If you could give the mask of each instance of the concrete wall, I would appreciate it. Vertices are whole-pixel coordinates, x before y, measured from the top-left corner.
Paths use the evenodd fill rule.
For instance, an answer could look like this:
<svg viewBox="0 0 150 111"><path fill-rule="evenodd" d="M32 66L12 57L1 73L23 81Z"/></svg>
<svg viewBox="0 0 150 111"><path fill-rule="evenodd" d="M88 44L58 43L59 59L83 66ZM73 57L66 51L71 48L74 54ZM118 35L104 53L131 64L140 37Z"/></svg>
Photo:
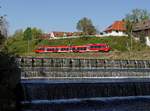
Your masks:
<svg viewBox="0 0 150 111"><path fill-rule="evenodd" d="M146 45L149 46L150 46L150 38L148 37L146 37Z"/></svg>

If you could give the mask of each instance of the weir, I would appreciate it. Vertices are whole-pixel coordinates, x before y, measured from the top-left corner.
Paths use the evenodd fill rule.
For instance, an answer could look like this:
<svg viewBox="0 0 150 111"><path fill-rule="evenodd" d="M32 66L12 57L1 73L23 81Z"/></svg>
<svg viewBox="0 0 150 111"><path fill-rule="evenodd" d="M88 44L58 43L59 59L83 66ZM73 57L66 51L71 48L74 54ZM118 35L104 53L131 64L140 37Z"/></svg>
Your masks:
<svg viewBox="0 0 150 111"><path fill-rule="evenodd" d="M67 78L98 78L109 77L113 78L124 77L148 77L150 76L149 71L150 73L150 60L111 60L91 59L72 59L54 58L20 58L18 59L22 70L22 78L26 79L39 78L45 78L45 77L50 79Z"/></svg>
<svg viewBox="0 0 150 111"><path fill-rule="evenodd" d="M54 100L58 101L59 100L64 100L81 99L79 100L90 98L118 97L144 96L150 96L150 60L112 60L90 59L74 59L52 58L18 58L18 62L22 71L22 75L21 88L22 92L20 96L20 100L23 106L27 106L29 107L24 109L32 109L32 107L39 107L42 103L42 110L45 110L42 101L47 101L46 106L50 102ZM38 106L33 105L38 104Z"/></svg>

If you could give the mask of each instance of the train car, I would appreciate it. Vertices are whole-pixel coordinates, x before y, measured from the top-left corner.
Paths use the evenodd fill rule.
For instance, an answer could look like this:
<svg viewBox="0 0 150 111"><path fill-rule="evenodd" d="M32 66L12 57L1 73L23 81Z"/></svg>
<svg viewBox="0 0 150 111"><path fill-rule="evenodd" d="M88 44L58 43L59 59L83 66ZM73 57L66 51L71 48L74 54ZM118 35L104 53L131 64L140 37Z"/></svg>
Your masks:
<svg viewBox="0 0 150 111"><path fill-rule="evenodd" d="M70 50L68 46L40 46L39 48L34 51L37 53L44 53L55 52L53 53L60 52L70 52Z"/></svg>
<svg viewBox="0 0 150 111"><path fill-rule="evenodd" d="M45 48L45 52L58 52L59 51L59 47L53 46L48 46L46 47Z"/></svg>
<svg viewBox="0 0 150 111"><path fill-rule="evenodd" d="M71 52L70 47L68 46L57 46L58 50L57 52Z"/></svg>
<svg viewBox="0 0 150 111"><path fill-rule="evenodd" d="M81 53L88 52L97 52L101 51L106 52L110 51L111 48L106 44L86 44L88 45L73 46L41 46L37 49L34 51L37 53L41 53L56 52L77 52Z"/></svg>
<svg viewBox="0 0 150 111"><path fill-rule="evenodd" d="M71 52L79 52L80 53L87 52L87 50L88 50L86 45L84 46L85 45L81 46L72 46L71 48Z"/></svg>
<svg viewBox="0 0 150 111"><path fill-rule="evenodd" d="M88 47L88 51L93 52L98 52L103 51L101 52L106 52L110 51L111 48L106 44L88 44L87 47Z"/></svg>
<svg viewBox="0 0 150 111"><path fill-rule="evenodd" d="M41 46L39 47L35 50L33 51L36 53L45 53L45 49L46 51L45 47L47 46Z"/></svg>

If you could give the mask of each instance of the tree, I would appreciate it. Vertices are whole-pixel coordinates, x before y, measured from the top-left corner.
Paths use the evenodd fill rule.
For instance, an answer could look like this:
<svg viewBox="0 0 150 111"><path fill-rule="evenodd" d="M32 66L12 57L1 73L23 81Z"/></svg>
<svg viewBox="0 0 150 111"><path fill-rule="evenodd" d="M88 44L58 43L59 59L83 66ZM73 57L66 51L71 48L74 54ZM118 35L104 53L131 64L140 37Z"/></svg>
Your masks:
<svg viewBox="0 0 150 111"><path fill-rule="evenodd" d="M150 14L147 10L139 9L135 9L133 10L132 11L132 12L126 15L124 19L126 20L124 21L129 21L133 23L141 22L141 21L150 19Z"/></svg>
<svg viewBox="0 0 150 111"><path fill-rule="evenodd" d="M42 30L35 27L33 28L32 29L32 37L35 39L39 39L42 34Z"/></svg>
<svg viewBox="0 0 150 111"><path fill-rule="evenodd" d="M125 25L126 29L126 32L129 37L133 36L132 35L133 25L133 23L128 20L124 22L127 22L125 23L126 27Z"/></svg>
<svg viewBox="0 0 150 111"><path fill-rule="evenodd" d="M32 40L32 29L30 27L26 28L26 30L24 32L24 40Z"/></svg>
<svg viewBox="0 0 150 111"><path fill-rule="evenodd" d="M5 40L6 40L7 36L8 28L8 22L6 20L5 16L0 16L0 49L1 49L3 45Z"/></svg>
<svg viewBox="0 0 150 111"><path fill-rule="evenodd" d="M19 30L16 30L14 34L13 33L12 37L18 39L23 39L24 37L24 33L22 29L17 29Z"/></svg>
<svg viewBox="0 0 150 111"><path fill-rule="evenodd" d="M95 32L97 32L95 27L92 22L91 19L89 19L85 17L83 18L82 19L78 21L77 26L76 25L77 30L81 31L85 34L83 35L93 35L97 33Z"/></svg>
<svg viewBox="0 0 150 111"><path fill-rule="evenodd" d="M3 36L0 32L0 46L3 45L3 44L5 40L4 34Z"/></svg>
<svg viewBox="0 0 150 111"><path fill-rule="evenodd" d="M129 38L130 36L130 50L132 50L132 35L133 27L133 23L128 20L124 22L126 22L125 26L126 24L125 28L126 26L126 32L128 36Z"/></svg>

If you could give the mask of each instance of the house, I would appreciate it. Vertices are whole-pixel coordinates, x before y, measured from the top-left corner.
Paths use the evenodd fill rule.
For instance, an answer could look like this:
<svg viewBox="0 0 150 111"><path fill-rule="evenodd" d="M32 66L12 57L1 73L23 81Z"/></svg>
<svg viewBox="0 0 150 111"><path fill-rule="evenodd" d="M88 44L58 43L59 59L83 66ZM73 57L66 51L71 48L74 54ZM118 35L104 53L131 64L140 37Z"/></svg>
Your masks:
<svg viewBox="0 0 150 111"><path fill-rule="evenodd" d="M134 23L133 29L132 33L133 31L133 35L136 39L140 39L140 37L144 37L146 41L146 45L150 46L150 20L144 20L146 21L139 22L135 24Z"/></svg>
<svg viewBox="0 0 150 111"><path fill-rule="evenodd" d="M65 36L65 32L57 32L55 31L50 33L51 37L64 37Z"/></svg>
<svg viewBox="0 0 150 111"><path fill-rule="evenodd" d="M39 37L42 39L48 39L52 36L49 34L43 34Z"/></svg>
<svg viewBox="0 0 150 111"><path fill-rule="evenodd" d="M50 33L45 34L47 33L41 35L41 38L44 39L56 39L69 38L76 38L80 36L84 35L83 32L64 32L54 31Z"/></svg>
<svg viewBox="0 0 150 111"><path fill-rule="evenodd" d="M126 30L125 26L125 22L123 21L115 21L115 22L104 30L104 32L105 32L103 36L127 36L125 32Z"/></svg>
<svg viewBox="0 0 150 111"><path fill-rule="evenodd" d="M143 37L150 36L150 20L144 20L146 21L139 22L135 24L134 23L133 30L133 36L139 38L141 37L139 36L145 36Z"/></svg>
<svg viewBox="0 0 150 111"><path fill-rule="evenodd" d="M59 32L55 31L50 33L50 37L54 38L57 37L68 37L75 36L79 36L83 35L83 32Z"/></svg>

